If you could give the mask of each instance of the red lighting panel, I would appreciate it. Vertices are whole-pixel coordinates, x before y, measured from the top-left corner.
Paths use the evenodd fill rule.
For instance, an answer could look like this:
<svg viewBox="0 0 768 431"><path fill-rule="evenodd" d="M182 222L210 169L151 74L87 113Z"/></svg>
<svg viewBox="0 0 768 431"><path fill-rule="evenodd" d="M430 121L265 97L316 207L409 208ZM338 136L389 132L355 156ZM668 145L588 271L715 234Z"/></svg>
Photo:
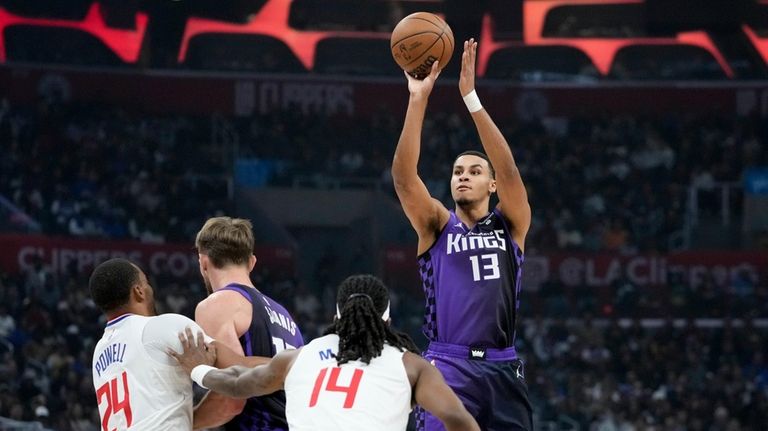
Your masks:
<svg viewBox="0 0 768 431"><path fill-rule="evenodd" d="M0 62L6 62L6 55L4 33L6 28L15 25L67 28L83 31L92 35L99 39L123 61L127 63L135 63L138 58L148 21L147 14L139 12L136 16L136 30L129 30L117 29L108 27L103 19L99 3L95 2L90 7L84 19L80 21L57 19L24 17L13 14L0 7Z"/></svg>

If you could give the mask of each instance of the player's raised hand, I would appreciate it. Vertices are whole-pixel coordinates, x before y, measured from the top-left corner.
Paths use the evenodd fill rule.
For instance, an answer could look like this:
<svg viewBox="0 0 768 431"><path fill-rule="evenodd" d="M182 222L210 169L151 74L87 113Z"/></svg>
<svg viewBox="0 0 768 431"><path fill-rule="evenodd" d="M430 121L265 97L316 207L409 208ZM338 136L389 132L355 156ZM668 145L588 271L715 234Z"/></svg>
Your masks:
<svg viewBox="0 0 768 431"><path fill-rule="evenodd" d="M178 336L182 346L183 351L179 353L171 349L166 352L170 355L175 358L186 372L190 373L195 366L202 365L213 365L216 359L216 350L213 344L205 344L203 333L198 331L196 338L193 334L191 328L187 327L184 332L180 332Z"/></svg>
<svg viewBox="0 0 768 431"><path fill-rule="evenodd" d="M404 72L408 81L408 88L411 96L420 99L420 100L428 98L434 86L436 80L440 73L438 61L436 61L432 64L430 74L421 80L417 79L405 72Z"/></svg>
<svg viewBox="0 0 768 431"><path fill-rule="evenodd" d="M472 92L475 88L475 71L476 63L477 43L472 37L469 40L464 42L464 48L461 61L461 69L459 81L459 87L461 96L463 97Z"/></svg>

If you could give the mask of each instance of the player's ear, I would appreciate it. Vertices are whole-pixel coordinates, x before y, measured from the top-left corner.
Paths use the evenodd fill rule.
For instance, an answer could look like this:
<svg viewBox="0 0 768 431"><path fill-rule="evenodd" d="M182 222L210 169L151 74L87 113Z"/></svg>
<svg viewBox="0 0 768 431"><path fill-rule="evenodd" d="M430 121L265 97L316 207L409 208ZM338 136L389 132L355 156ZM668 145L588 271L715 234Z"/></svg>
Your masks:
<svg viewBox="0 0 768 431"><path fill-rule="evenodd" d="M257 261L257 257L256 259L255 255L251 255L249 259L249 272L253 270Z"/></svg>
<svg viewBox="0 0 768 431"><path fill-rule="evenodd" d="M489 186L489 192L492 194L496 192L497 188L496 180L492 178L491 179Z"/></svg>
<svg viewBox="0 0 768 431"><path fill-rule="evenodd" d="M131 294L136 302L140 303L146 301L147 297L146 293L142 287L140 283L135 283L131 288Z"/></svg>

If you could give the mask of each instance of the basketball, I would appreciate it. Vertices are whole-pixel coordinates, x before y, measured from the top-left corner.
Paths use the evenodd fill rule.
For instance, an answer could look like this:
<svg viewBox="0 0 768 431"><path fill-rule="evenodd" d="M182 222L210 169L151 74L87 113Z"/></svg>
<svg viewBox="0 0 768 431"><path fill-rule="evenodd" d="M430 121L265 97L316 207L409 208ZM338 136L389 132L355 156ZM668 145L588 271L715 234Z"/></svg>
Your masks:
<svg viewBox="0 0 768 431"><path fill-rule="evenodd" d="M396 26L391 35L390 44L393 57L397 64L412 76L418 79L422 79L429 75L433 63L439 60L439 69L444 68L450 60L454 47L454 39L452 31L445 21L432 13L424 12L417 12L403 18Z"/></svg>

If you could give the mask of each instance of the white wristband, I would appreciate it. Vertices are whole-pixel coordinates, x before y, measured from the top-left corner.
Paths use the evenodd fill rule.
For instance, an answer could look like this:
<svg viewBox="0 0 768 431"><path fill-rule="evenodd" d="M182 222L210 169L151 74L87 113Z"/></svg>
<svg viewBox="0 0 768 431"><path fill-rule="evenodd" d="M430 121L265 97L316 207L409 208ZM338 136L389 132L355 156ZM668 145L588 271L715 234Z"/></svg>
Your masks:
<svg viewBox="0 0 768 431"><path fill-rule="evenodd" d="M190 374L192 380L196 383L201 387L205 389L209 389L203 385L203 380L205 376L208 372L212 370L216 370L217 368L211 366L205 365L199 365L194 367Z"/></svg>
<svg viewBox="0 0 768 431"><path fill-rule="evenodd" d="M463 98L465 104L470 113L474 113L479 111L483 108L478 96L475 90L473 90L465 96Z"/></svg>

